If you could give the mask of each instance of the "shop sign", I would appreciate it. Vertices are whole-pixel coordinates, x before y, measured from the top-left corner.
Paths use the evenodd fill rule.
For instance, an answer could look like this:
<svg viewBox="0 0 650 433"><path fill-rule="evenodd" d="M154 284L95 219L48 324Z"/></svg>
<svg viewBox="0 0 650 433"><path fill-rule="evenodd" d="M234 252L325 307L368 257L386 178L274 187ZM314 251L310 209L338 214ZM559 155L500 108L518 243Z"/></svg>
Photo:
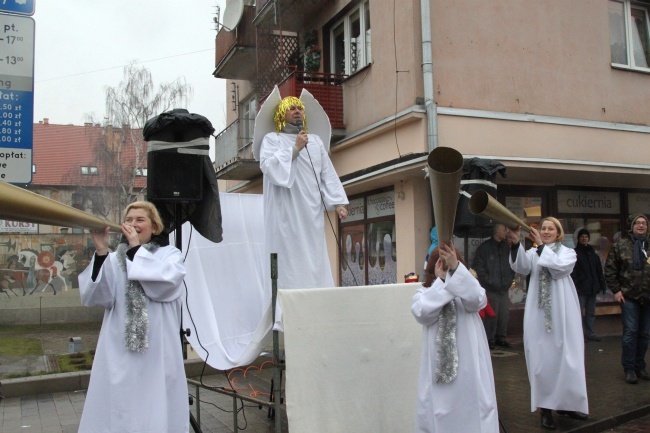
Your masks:
<svg viewBox="0 0 650 433"><path fill-rule="evenodd" d="M349 213L347 218L341 222L345 222L344 223L363 220L365 216L365 211L364 198L362 197L356 199L350 200L348 207Z"/></svg>
<svg viewBox="0 0 650 433"><path fill-rule="evenodd" d="M22 222L7 220L0 220L0 233L13 233L34 234L38 234L38 224L32 223Z"/></svg>
<svg viewBox="0 0 650 433"><path fill-rule="evenodd" d="M629 214L643 213L649 216L650 212L650 193L628 193L628 206Z"/></svg>
<svg viewBox="0 0 650 433"><path fill-rule="evenodd" d="M395 213L394 190L373 195L367 197L367 218L373 218L394 215Z"/></svg>
<svg viewBox="0 0 650 433"><path fill-rule="evenodd" d="M557 194L558 212L566 214L620 214L620 194L617 192L593 191L558 190Z"/></svg>

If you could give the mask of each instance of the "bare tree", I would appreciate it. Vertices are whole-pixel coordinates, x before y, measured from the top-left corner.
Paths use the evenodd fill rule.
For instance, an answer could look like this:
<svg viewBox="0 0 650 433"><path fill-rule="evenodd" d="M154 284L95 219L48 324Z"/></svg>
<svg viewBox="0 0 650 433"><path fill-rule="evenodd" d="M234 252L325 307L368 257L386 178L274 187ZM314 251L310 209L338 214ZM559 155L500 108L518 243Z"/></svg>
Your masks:
<svg viewBox="0 0 650 433"><path fill-rule="evenodd" d="M124 67L123 79L117 87L106 87L106 116L101 123L90 120L93 125L100 124L102 131L95 135L94 153L100 170L97 186L103 189L103 208L110 207L114 216L119 218L121 211L142 192L146 185L146 172L147 148L142 135L143 127L148 120L165 111L186 106L193 93L192 87L181 77L170 83L162 83L155 89L151 73L147 68L133 62Z"/></svg>

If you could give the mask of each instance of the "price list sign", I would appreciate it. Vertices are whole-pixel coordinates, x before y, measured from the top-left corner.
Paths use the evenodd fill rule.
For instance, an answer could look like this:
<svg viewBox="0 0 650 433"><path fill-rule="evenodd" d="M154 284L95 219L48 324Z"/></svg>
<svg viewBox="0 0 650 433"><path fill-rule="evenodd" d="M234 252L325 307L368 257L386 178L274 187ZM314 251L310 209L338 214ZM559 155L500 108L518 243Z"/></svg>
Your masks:
<svg viewBox="0 0 650 433"><path fill-rule="evenodd" d="M34 20L30 17L0 14L0 181L15 183L31 183L32 172L34 81L34 39L35 25Z"/></svg>

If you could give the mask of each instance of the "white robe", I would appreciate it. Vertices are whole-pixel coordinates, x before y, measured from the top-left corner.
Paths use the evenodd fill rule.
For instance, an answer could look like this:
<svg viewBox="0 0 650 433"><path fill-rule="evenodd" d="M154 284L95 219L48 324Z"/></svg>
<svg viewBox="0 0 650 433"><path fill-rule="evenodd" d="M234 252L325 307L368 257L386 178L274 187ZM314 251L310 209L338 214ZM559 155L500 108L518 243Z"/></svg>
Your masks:
<svg viewBox="0 0 650 433"><path fill-rule="evenodd" d="M551 246L545 246L539 257L535 248L526 251L520 243L515 263L510 255L511 268L517 273L531 276L527 294L524 315L524 347L531 392L531 411L541 408L588 413L588 406L584 359L584 344L581 312L577 293L570 275L576 261L576 255L573 249L561 246L557 254L552 251ZM552 329L546 332L544 310L537 305L539 294L539 281L541 266L548 268L551 275L551 315Z"/></svg>
<svg viewBox="0 0 650 433"><path fill-rule="evenodd" d="M100 334L79 429L79 433L184 433L189 431L189 407L187 386L179 334L180 330L182 283L185 273L181 252L173 246L160 247L153 255L142 246L138 249L132 262L126 258L128 277L141 283L146 295L148 319L148 348L143 352L133 352L126 349L124 341L126 273L120 269L116 254L111 252L102 265L95 282L91 278L95 257L79 277L81 301L86 306L100 306L106 309Z"/></svg>
<svg viewBox="0 0 650 433"><path fill-rule="evenodd" d="M423 325L422 351L418 390L418 401L415 433L423 433L471 432L476 433L499 433L497 405L493 373L489 348L483 325L477 312L488 304L485 291L473 275L460 263L455 273L444 281L436 279L430 288L421 287L413 297L412 312L417 321ZM437 345L436 340L439 328L438 320L443 307L451 301L455 302L457 314L457 328L456 335L458 355L458 364L457 377L449 383L435 383L435 374L437 362Z"/></svg>
<svg viewBox="0 0 650 433"><path fill-rule="evenodd" d="M333 287L334 283L327 250L324 223L324 210L334 210L336 205L349 203L344 189L320 138L313 134L308 134L308 143L295 160L291 158L297 134L277 133L273 132L266 135L262 141L260 153L260 168L264 175L263 181L265 237L267 253L278 253L278 289L315 288Z"/></svg>

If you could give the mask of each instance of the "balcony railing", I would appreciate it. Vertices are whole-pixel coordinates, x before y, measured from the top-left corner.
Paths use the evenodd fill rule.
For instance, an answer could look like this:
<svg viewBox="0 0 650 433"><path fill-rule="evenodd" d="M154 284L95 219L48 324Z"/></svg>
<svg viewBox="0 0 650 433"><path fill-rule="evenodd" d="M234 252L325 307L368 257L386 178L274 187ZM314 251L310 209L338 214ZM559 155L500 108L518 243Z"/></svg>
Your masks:
<svg viewBox="0 0 650 433"><path fill-rule="evenodd" d="M330 120L333 129L345 129L343 106L343 92L342 81L348 76L342 75L301 71L295 71L286 79L278 84L280 92L283 97L290 96L295 96L299 97L303 88L309 91L324 109Z"/></svg>
<svg viewBox="0 0 650 433"><path fill-rule="evenodd" d="M254 160L252 149L252 129L249 125L253 125L254 119L238 119L232 123L217 135L215 139L215 164L218 178L223 179L248 180L261 174L258 162Z"/></svg>
<svg viewBox="0 0 650 433"><path fill-rule="evenodd" d="M218 78L252 80L255 78L256 70L256 28L253 22L255 15L255 6L245 6L243 14L236 28L228 32L224 27L219 31L215 40L215 67L214 76Z"/></svg>

